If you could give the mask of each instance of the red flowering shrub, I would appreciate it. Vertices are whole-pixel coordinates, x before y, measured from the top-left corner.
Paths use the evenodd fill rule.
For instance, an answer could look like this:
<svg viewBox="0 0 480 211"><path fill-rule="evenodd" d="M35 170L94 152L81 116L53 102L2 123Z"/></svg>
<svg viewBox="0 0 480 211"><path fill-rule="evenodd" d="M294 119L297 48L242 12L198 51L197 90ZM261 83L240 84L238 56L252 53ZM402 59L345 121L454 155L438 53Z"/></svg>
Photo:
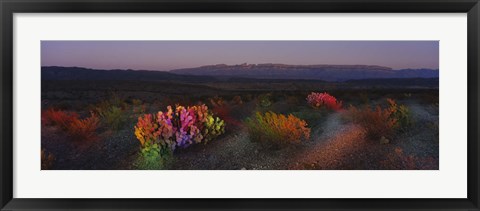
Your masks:
<svg viewBox="0 0 480 211"><path fill-rule="evenodd" d="M312 92L312 93L308 95L306 100L309 105L315 108L320 108L324 107L328 109L335 110L340 110L342 106L342 102L337 100L336 98L328 94L327 92L321 93Z"/></svg>

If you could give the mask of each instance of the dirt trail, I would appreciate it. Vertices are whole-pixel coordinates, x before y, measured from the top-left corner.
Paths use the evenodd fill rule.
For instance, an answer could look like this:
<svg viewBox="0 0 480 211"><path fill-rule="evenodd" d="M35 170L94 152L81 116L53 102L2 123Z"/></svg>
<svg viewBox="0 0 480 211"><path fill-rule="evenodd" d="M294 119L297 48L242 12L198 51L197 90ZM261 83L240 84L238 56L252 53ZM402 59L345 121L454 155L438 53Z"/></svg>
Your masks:
<svg viewBox="0 0 480 211"><path fill-rule="evenodd" d="M326 120L324 125L321 125L314 130L312 134L312 137L318 137L313 141L317 143L319 142L323 142L327 141L338 134L340 131L345 130L341 118L341 113L337 112L329 115L328 114L327 120Z"/></svg>
<svg viewBox="0 0 480 211"><path fill-rule="evenodd" d="M341 113L334 113L329 116L328 119L323 127L323 131L314 142L315 143L309 150L294 158L295 162L289 167L292 169L333 169L340 168L347 163L345 160L351 158L354 150L355 152L362 143L363 137L363 130L358 126L351 124L344 124L341 119Z"/></svg>

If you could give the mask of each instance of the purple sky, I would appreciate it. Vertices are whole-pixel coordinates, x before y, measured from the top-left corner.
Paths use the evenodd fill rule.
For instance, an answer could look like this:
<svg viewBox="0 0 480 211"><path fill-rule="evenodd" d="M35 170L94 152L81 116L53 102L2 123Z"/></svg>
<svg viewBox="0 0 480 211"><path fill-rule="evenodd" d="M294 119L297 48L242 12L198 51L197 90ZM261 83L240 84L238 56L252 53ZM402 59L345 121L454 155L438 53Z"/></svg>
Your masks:
<svg viewBox="0 0 480 211"><path fill-rule="evenodd" d="M215 64L227 64L231 65L245 63L253 64L266 63L301 64L353 64L376 65L391 67L395 69L412 68L428 68L437 69L439 65L439 41L434 41L41 41L41 66L73 66L102 69L131 69L154 70L167 70Z"/></svg>

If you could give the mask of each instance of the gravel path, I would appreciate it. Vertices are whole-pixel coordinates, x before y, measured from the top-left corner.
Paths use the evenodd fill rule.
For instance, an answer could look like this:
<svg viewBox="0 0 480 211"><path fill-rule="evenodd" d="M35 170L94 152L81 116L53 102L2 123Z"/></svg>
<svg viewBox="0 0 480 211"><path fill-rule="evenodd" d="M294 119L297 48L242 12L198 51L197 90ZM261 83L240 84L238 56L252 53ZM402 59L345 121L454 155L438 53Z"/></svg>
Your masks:
<svg viewBox="0 0 480 211"><path fill-rule="evenodd" d="M289 166L289 169L349 169L353 170L358 169L438 169L439 164L438 157L438 113L428 107L412 103L406 103L412 113L412 117L414 121L414 125L405 132L400 132L395 139L391 140L389 144L382 144L376 141L366 139L362 128L356 125L350 124L343 124L340 117L341 113L336 113L329 116L327 123L323 126L324 132L320 134L309 150L305 151L302 155L295 158L298 161Z"/></svg>

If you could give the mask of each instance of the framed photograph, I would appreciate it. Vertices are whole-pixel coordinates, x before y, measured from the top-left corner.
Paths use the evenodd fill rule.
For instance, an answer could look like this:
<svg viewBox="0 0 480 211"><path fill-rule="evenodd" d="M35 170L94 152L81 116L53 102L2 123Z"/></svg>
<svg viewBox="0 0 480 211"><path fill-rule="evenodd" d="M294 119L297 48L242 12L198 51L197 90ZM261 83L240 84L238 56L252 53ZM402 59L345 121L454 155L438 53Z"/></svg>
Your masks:
<svg viewBox="0 0 480 211"><path fill-rule="evenodd" d="M381 209L390 210L479 210L478 158L479 0L385 1L263 1L159 0L139 1L121 0L67 1L33 0L19 1L1 0L1 9L1 158L1 210L26 210L80 209L89 210L145 209L160 210L298 210L307 209L330 210Z"/></svg>

